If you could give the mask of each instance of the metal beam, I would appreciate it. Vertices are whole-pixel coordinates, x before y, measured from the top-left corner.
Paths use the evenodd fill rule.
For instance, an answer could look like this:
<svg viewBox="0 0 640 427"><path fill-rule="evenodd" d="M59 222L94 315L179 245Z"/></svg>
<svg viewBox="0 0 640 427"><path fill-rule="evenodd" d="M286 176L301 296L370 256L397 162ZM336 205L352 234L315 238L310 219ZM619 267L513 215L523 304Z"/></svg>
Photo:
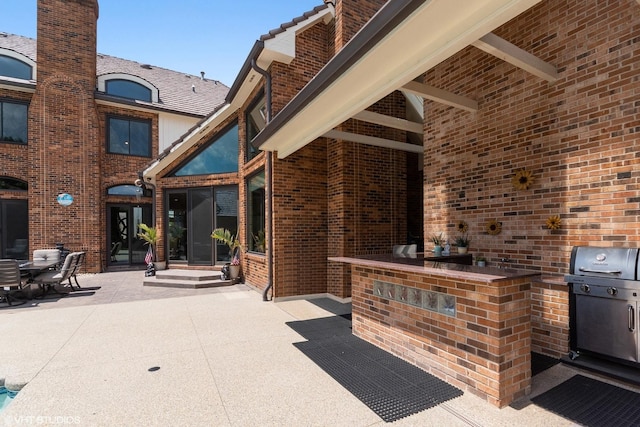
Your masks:
<svg viewBox="0 0 640 427"><path fill-rule="evenodd" d="M349 141L369 145L416 153L422 154L424 151L422 146L386 139L358 134L348 132L340 131L334 129L329 131L322 135L324 137L333 139Z"/></svg>
<svg viewBox="0 0 640 427"><path fill-rule="evenodd" d="M550 82L555 82L558 78L557 68L520 48L490 32L472 44L474 46L513 65Z"/></svg>
<svg viewBox="0 0 640 427"><path fill-rule="evenodd" d="M352 118L367 122L397 129L403 130L422 135L423 133L423 124L395 117L385 115L373 112L367 110L363 110L352 117Z"/></svg>
<svg viewBox="0 0 640 427"><path fill-rule="evenodd" d="M476 112L478 109L478 104L475 100L465 97L428 85L413 81L412 81L402 86L401 90L406 91L430 100L447 105L465 110L471 112Z"/></svg>

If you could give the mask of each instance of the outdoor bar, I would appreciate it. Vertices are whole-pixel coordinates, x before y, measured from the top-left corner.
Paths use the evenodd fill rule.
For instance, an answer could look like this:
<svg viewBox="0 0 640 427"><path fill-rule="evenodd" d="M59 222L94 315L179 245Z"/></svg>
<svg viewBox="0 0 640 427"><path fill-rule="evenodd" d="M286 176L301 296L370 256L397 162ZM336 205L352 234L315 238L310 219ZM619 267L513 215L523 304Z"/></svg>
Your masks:
<svg viewBox="0 0 640 427"><path fill-rule="evenodd" d="M487 268L450 262L441 262L437 257L427 257L419 254L414 258L395 258L391 255L382 255L358 257L331 257L328 261L351 264L353 334L399 356L461 389L475 393L498 407L504 407L530 391L531 379L531 309L530 290L536 273L505 268Z"/></svg>

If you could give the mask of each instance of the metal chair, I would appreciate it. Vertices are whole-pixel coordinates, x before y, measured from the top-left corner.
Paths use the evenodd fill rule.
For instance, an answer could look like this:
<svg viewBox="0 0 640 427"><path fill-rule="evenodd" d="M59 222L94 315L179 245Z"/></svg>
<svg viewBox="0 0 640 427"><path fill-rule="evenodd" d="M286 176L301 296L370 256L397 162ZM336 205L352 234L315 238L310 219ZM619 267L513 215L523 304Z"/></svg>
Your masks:
<svg viewBox="0 0 640 427"><path fill-rule="evenodd" d="M18 290L22 290L23 285L18 262L12 259L2 259L0 262L0 297L6 301L9 306L13 306L12 302L16 299L11 294L12 291ZM21 300L19 305L24 303L27 301Z"/></svg>
<svg viewBox="0 0 640 427"><path fill-rule="evenodd" d="M33 261L60 261L61 257L60 249L38 249L33 251Z"/></svg>
<svg viewBox="0 0 640 427"><path fill-rule="evenodd" d="M45 295L50 291L60 294L55 288L55 286L60 284L65 281L69 280L74 270L74 266L80 253L79 252L69 253L65 259L63 266L60 270L54 270L46 271L36 276L32 279L32 282L37 284L43 290L41 297Z"/></svg>
<svg viewBox="0 0 640 427"><path fill-rule="evenodd" d="M75 262L72 266L73 270L68 279L70 288L74 290L72 282L72 278L74 280L78 289L82 289L78 282L77 275L81 269L85 261L86 256L86 252L77 252L78 255Z"/></svg>

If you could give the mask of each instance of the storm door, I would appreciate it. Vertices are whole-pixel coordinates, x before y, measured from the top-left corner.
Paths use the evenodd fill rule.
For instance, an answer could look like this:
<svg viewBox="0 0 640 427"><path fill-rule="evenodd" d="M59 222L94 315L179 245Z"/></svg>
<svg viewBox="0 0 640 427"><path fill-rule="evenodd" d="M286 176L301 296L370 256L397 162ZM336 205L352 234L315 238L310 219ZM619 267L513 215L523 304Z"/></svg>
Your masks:
<svg viewBox="0 0 640 427"><path fill-rule="evenodd" d="M147 249L143 240L136 236L139 232L138 225L143 222L148 225L152 225L152 211L150 205L134 205L122 204L120 205L108 205L107 210L108 232L108 265L115 266L144 265L144 259Z"/></svg>

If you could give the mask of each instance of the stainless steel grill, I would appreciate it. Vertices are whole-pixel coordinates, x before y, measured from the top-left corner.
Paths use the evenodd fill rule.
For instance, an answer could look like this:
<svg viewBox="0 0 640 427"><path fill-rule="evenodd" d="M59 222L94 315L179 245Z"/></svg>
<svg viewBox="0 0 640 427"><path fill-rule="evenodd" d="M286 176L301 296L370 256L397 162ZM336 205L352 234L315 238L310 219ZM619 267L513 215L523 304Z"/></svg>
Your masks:
<svg viewBox="0 0 640 427"><path fill-rule="evenodd" d="M570 273L564 277L570 286L570 343L572 359L583 353L629 364L639 364L640 354L638 334L638 309L640 298L640 276L638 260L639 248L608 248L579 246L572 249Z"/></svg>

